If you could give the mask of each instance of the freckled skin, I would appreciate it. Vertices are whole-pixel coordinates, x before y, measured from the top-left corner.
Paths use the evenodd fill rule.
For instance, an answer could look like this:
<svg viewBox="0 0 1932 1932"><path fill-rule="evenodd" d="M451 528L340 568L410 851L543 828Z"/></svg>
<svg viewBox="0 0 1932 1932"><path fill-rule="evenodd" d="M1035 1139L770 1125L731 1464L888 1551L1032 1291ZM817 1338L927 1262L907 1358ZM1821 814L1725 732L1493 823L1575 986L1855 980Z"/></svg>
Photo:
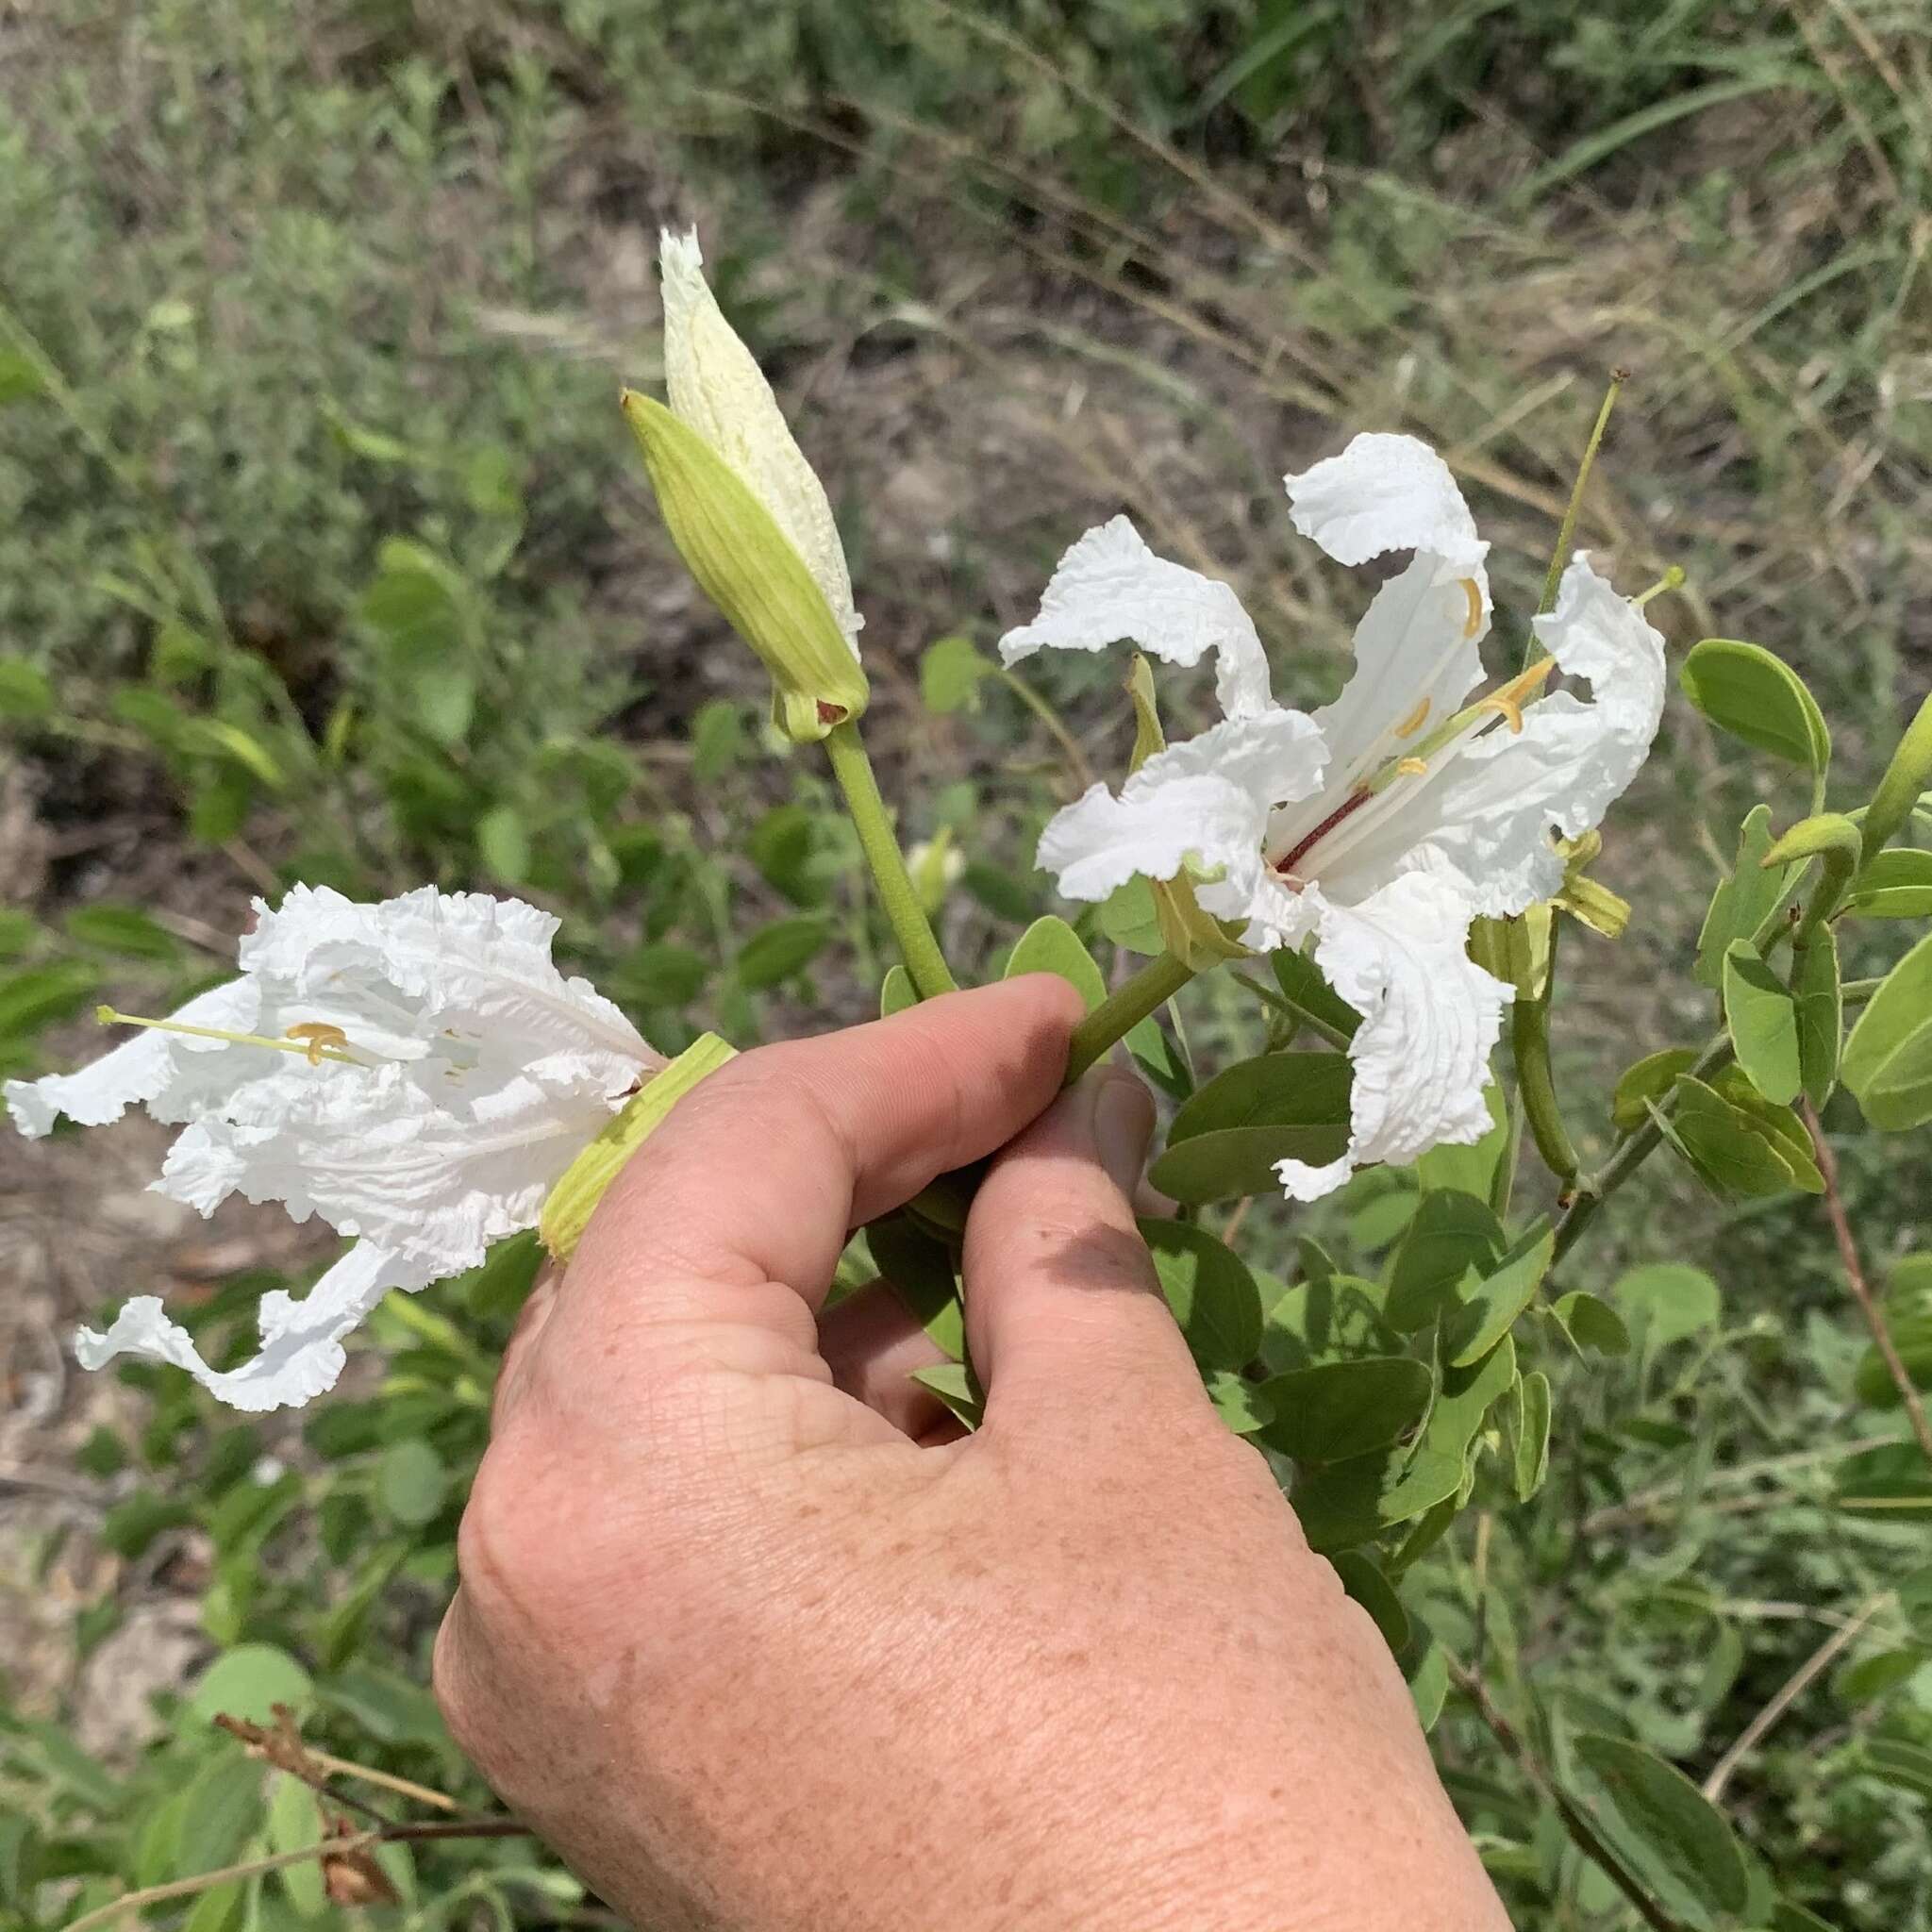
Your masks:
<svg viewBox="0 0 1932 1932"><path fill-rule="evenodd" d="M1156 1287L1127 1204L1152 1121L1145 1094L1120 1074L1092 1077L1054 1104L1076 1004L1059 981L1036 977L941 1000L852 1033L747 1054L687 1099L612 1188L563 1282L540 1289L504 1366L491 1442L461 1528L461 1588L437 1645L437 1689L456 1733L498 1790L630 1922L654 1932L903 1932L904 1927L1339 1932L1496 1932L1507 1923L1438 1784L1403 1684L1373 1626L1307 1545L1260 1459L1216 1421ZM904 1370L938 1356L876 1289L813 1324L847 1228L910 1196L929 1177L1001 1149L975 1201L964 1252L970 1344L989 1392L983 1429L964 1439Z"/></svg>

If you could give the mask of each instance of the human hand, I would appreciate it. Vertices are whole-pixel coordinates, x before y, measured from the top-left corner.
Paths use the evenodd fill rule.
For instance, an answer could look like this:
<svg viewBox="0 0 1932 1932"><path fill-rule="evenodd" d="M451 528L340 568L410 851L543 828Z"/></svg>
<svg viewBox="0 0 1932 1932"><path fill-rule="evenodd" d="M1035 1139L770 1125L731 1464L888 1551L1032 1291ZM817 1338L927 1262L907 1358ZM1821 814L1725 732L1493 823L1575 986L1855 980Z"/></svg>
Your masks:
<svg viewBox="0 0 1932 1932"><path fill-rule="evenodd" d="M1079 1001L1060 980L1039 975L941 999L850 1032L749 1052L684 1099L610 1189L564 1277L535 1296L502 1372L494 1426L458 1541L462 1585L437 1643L436 1687L456 1734L499 1793L616 1907L650 1932L1013 1926L1491 1932L1507 1922L1437 1780L1404 1684L1374 1628L1307 1544L1261 1458L1218 1422L1159 1292L1129 1204L1153 1124L1148 1095L1129 1075L1101 1071L1055 1100ZM816 1319L849 1228L898 1207L935 1175L1000 1150L973 1205L963 1257L969 1345L988 1393L983 1427L961 1441L907 1372L939 1357L883 1287Z"/></svg>

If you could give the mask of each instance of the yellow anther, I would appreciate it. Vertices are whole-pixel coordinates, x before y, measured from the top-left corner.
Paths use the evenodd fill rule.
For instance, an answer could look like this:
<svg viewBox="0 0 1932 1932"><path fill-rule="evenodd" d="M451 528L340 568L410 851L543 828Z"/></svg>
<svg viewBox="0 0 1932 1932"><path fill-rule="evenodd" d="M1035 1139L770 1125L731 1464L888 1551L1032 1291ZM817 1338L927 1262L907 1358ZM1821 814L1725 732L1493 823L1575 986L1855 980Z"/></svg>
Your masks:
<svg viewBox="0 0 1932 1932"><path fill-rule="evenodd" d="M325 1048L347 1049L347 1036L341 1027L325 1023L312 1022L294 1024L286 1029L286 1038L303 1044L308 1062L312 1066L320 1066Z"/></svg>
<svg viewBox="0 0 1932 1932"><path fill-rule="evenodd" d="M1545 658L1480 701L1474 708L1478 711L1494 709L1505 718L1512 734L1520 734L1524 724L1523 706L1557 668L1555 658Z"/></svg>
<svg viewBox="0 0 1932 1932"><path fill-rule="evenodd" d="M1465 639L1474 637L1481 625L1483 611L1482 594L1474 578L1466 577L1460 580L1468 600L1468 613L1463 635Z"/></svg>
<svg viewBox="0 0 1932 1932"><path fill-rule="evenodd" d="M1424 759L1415 757L1407 757L1397 761L1396 769L1399 774L1409 775L1425 775L1429 766Z"/></svg>
<svg viewBox="0 0 1932 1932"><path fill-rule="evenodd" d="M1432 708L1430 699L1424 696L1405 719L1394 727L1393 736L1399 741L1407 741L1419 731L1428 717Z"/></svg>

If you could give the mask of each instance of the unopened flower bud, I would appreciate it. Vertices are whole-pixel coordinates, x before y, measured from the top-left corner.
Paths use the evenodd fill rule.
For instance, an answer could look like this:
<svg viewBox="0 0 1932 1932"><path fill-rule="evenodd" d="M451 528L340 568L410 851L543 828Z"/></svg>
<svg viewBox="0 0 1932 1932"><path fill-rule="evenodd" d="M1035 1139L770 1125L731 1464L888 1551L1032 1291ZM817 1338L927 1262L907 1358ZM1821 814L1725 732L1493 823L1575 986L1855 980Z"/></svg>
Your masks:
<svg viewBox="0 0 1932 1932"><path fill-rule="evenodd" d="M758 364L721 313L704 278L696 238L666 234L662 241L668 408L632 391L624 394L624 410L640 443L667 527L700 585L765 663L775 680L774 721L793 741L819 739L865 708L868 690L854 642L861 622L853 608L847 566L825 492L795 442Z"/></svg>

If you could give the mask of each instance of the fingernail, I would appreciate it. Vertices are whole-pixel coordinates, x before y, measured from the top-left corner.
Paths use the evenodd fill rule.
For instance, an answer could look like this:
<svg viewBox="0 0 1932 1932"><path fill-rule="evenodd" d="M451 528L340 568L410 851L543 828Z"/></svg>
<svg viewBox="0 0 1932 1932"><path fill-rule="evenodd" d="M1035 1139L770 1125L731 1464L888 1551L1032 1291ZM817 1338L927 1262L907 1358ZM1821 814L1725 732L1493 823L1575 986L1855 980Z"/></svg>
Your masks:
<svg viewBox="0 0 1932 1932"><path fill-rule="evenodd" d="M1096 1153L1103 1167L1124 1195L1132 1199L1139 1186L1155 1123L1154 1102L1143 1085L1132 1075L1110 1068L1098 1075L1091 1118Z"/></svg>

